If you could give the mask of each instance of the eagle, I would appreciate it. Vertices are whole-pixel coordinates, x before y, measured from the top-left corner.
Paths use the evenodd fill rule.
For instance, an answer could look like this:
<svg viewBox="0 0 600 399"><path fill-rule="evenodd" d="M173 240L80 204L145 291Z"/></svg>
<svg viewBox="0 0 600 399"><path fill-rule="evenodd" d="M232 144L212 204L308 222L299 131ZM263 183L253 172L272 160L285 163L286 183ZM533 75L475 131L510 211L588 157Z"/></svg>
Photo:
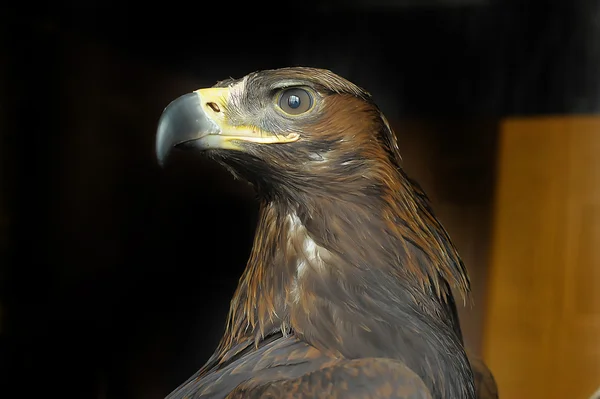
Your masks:
<svg viewBox="0 0 600 399"><path fill-rule="evenodd" d="M470 287L467 271L446 230L434 214L425 192L403 171L399 147L392 128L368 92L328 70L305 67L292 67L254 72L239 79L231 78L182 96L170 103L160 117L156 137L156 157L162 166L174 148L192 150L209 157L254 188L261 209L250 257L231 302L224 335L212 356L200 370L171 393L167 398L476 398L476 384L479 397L497 397L492 375L482 362L471 362L463 344L453 290L466 301Z"/></svg>

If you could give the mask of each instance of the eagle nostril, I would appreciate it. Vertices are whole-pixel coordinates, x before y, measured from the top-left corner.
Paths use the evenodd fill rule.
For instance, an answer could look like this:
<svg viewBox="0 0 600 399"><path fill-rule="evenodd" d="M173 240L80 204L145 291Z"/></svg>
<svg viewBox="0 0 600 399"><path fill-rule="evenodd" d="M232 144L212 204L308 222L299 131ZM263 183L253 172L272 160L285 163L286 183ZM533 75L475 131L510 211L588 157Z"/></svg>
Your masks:
<svg viewBox="0 0 600 399"><path fill-rule="evenodd" d="M209 107L215 112L220 112L220 108L216 103L212 102L208 102L207 105Z"/></svg>

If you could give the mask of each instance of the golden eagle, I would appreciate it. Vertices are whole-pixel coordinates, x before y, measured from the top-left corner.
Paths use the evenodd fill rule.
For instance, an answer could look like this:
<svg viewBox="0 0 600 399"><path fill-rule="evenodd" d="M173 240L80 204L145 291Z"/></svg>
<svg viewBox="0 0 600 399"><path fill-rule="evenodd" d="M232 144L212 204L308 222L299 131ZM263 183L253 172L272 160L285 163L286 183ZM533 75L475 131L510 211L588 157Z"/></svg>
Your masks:
<svg viewBox="0 0 600 399"><path fill-rule="evenodd" d="M225 334L213 355L197 373L169 395L174 398L475 398L475 379L464 346L451 286L466 298L470 283L464 266L445 229L434 215L425 193L403 172L396 136L367 91L327 70L296 67L256 72L237 80L229 79L178 98L166 107L159 122L156 145L158 161L162 164L173 147L201 150L237 177L253 184L260 202L260 213L252 253L231 303ZM484 388L496 390L486 366L478 366L475 375L484 375Z"/></svg>

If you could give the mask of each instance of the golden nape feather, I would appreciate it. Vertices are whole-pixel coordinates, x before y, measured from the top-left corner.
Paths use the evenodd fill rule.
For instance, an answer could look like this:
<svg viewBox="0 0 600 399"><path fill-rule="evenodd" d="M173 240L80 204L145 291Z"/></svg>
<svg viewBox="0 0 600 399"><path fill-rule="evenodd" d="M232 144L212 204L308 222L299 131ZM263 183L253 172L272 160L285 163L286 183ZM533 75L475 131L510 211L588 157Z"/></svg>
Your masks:
<svg viewBox="0 0 600 399"><path fill-rule="evenodd" d="M327 70L308 68L286 68L252 73L240 79L230 79L183 96L171 103L164 111L157 134L157 157L162 164L173 148L192 149L215 160L235 176L254 185L260 202L260 215L250 259L233 298L224 336L210 360L191 378L175 390L168 398L222 398L243 397L310 398L314 397L375 398L476 398L492 398L498 396L493 378L483 363L475 359L472 367L464 347L451 286L466 298L470 287L464 265L443 226L434 215L425 193L404 174L396 138L384 116L366 91Z"/></svg>

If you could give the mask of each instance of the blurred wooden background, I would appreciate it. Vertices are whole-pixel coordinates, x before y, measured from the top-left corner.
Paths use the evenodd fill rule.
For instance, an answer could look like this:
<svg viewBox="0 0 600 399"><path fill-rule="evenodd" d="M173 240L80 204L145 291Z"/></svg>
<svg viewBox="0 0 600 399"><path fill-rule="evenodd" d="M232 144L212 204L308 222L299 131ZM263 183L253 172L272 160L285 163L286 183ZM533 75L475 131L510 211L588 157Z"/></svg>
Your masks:
<svg viewBox="0 0 600 399"><path fill-rule="evenodd" d="M493 369L504 398L589 398L600 385L600 117L574 117L541 117L504 120L500 134L498 173L489 276L488 296L484 328L484 357Z"/></svg>

